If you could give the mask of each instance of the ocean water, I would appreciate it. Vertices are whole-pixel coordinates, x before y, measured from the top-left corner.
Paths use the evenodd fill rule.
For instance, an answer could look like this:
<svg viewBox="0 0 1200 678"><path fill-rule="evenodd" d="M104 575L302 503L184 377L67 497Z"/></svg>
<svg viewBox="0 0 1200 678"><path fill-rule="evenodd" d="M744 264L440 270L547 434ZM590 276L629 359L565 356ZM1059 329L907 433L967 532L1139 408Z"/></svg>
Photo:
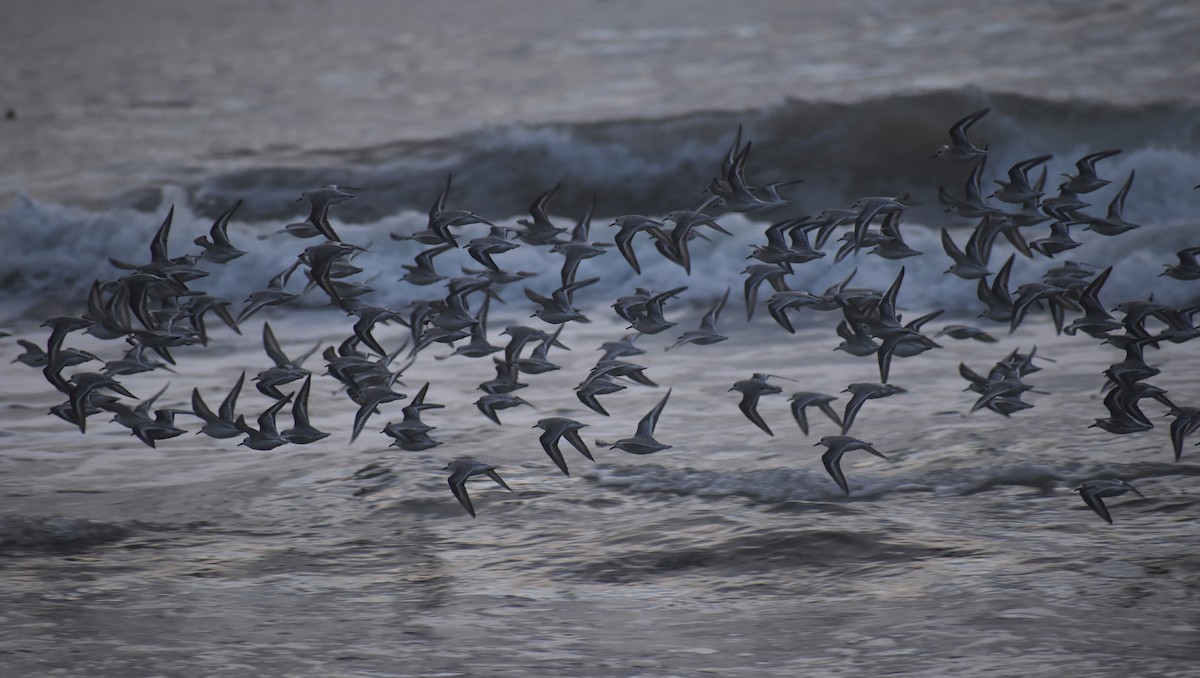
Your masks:
<svg viewBox="0 0 1200 678"><path fill-rule="evenodd" d="M1155 429L1119 437L1088 426L1104 415L1103 371L1125 353L1089 337L1059 335L1040 309L1015 331L980 318L975 283L947 275L941 228L962 244L974 222L942 210L937 187L959 194L969 167L929 158L955 119L990 106L970 136L989 148L985 187L1019 159L1048 152L1050 187L1086 152L1122 149L1096 167L1113 184L1082 197L1101 215L1130 171L1137 172L1124 213L1142 228L1111 238L1073 229L1082 246L1054 259L1016 257L1013 289L1067 260L1114 269L1101 297L1106 307L1146 298L1183 308L1200 304L1200 284L1158 276L1180 248L1200 246L1200 108L1196 96L1200 11L1178 3L786 3L607 2L557 4L388 3L256 5L123 2L75 8L76 24L52 21L53 4L14 3L0 13L15 34L0 44L2 88L0 203L0 356L0 675L27 676L735 676L965 675L1192 676L1200 660L1200 541L1195 440L1175 463L1163 405L1143 402ZM397 281L420 247L388 236L417 231L448 173L455 179L448 203L512 227L537 195L562 182L549 213L569 228L596 199L592 240L610 241L612 216L696 208L739 126L754 146L746 169L752 181L804 179L783 191L794 203L766 214L713 213L731 235L694 242L691 276L637 239L640 276L614 250L581 264L579 277L601 279L575 297L590 322L564 326L553 373L521 376L530 406L502 411L496 426L473 406L493 365L429 347L405 370L397 389L446 406L422 415L441 447L402 452L379 432L406 403L385 403L351 443L356 407L312 355L312 421L329 439L262 452L197 434L193 417L177 418L188 433L148 448L105 415L89 418L87 433L47 413L62 396L17 358L20 338L44 345L47 317L82 312L90 284L122 275L108 260L146 261L153 232L174 206L170 254L179 255L239 198L230 238L249 253L189 285L240 304L312 243L270 233L307 214L298 194L331 182L362 189L331 212L338 233L367 250L355 258L372 303L398 309L439 292ZM824 471L816 441L839 430L815 410L805 437L790 416L786 395L810 390L848 398L847 384L879 381L877 361L837 351L836 312L795 311L790 335L766 315L764 292L749 322L741 292L746 257L772 221L851 205L860 196L910 195L903 231L922 256L892 262L864 253L833 263L835 245L787 278L793 288L819 292L854 273L852 287L884 289L905 269L898 303L906 319L942 308L926 335L954 322L978 324L1000 339L992 344L938 337L941 348L893 362L889 381L907 392L866 403L850 431L889 457L846 454L847 496ZM193 387L214 407L238 377L270 367L260 336L268 321L289 356L341 343L354 323L316 290L245 320L240 336L210 317L210 344L174 349L175 367L120 379L140 399L165 388L159 406L187 408ZM608 305L633 289L688 286L665 310L675 328L637 340L652 387L636 385L602 399L608 418L584 408L573 394L607 342L629 331ZM1012 351L1038 349L1030 408L1007 417L973 407L958 365L983 372ZM521 287L547 294L557 286L559 257L527 245L495 258L503 268L539 274L504 288L491 310L489 339L511 323L541 326ZM1175 404L1200 407L1195 341L1146 351ZM571 477L562 475L540 447L535 421L552 416L578 418L595 463L563 445ZM464 455L494 464L513 492L484 481L467 484L478 516L467 516L447 487L444 465ZM621 438L671 389L655 435L671 449L639 457L600 444ZM1107 500L1115 524L1104 523L1072 490L1089 478L1123 478L1144 493ZM761 401L770 436L744 418L731 385L763 372L784 390ZM727 342L665 350L729 288L731 300L717 323ZM126 345L72 333L66 344L113 360ZM247 384L237 410L252 419L271 403ZM385 348L400 348L410 333L395 323L375 330ZM441 273L475 263L461 250L437 258ZM994 270L1013 250L1001 239L991 259Z"/></svg>

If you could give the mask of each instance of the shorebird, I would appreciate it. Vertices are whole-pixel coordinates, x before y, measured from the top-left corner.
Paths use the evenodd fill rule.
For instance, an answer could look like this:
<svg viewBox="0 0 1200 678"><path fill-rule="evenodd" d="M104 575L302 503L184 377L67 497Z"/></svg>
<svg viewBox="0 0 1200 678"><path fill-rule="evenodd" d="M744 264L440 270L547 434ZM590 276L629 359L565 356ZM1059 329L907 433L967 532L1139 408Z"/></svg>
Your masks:
<svg viewBox="0 0 1200 678"><path fill-rule="evenodd" d="M136 397L115 380L102 374L90 372L74 373L70 379L62 382L68 395L67 408L63 411L72 417L71 421L79 427L81 433L86 433L86 416L100 410L93 408L93 400L98 390L105 389L113 391L121 395L132 398Z"/></svg>
<svg viewBox="0 0 1200 678"><path fill-rule="evenodd" d="M291 266L270 279L266 288L251 293L246 300L247 304L236 318L236 323L240 324L263 307L270 305L280 305L297 298L297 294L288 292L284 289L292 273L301 265L298 259Z"/></svg>
<svg viewBox="0 0 1200 678"><path fill-rule="evenodd" d="M946 272L967 280L980 279L989 275L988 262L997 230L990 227L990 217L985 216L972 232L967 242L965 251L957 247L946 228L941 228L941 240L944 250L954 263Z"/></svg>
<svg viewBox="0 0 1200 678"><path fill-rule="evenodd" d="M477 224L484 224L491 226L490 222L474 213L466 210L447 210L445 206L452 184L452 174L448 174L443 188L429 210L427 225L424 230L409 234L391 233L390 237L396 241L412 240L425 245L446 245L456 249L458 245L449 228Z"/></svg>
<svg viewBox="0 0 1200 678"><path fill-rule="evenodd" d="M420 451L438 446L442 443L431 438L427 433L436 428L423 423L420 418L420 414L423 410L444 408L443 404L425 403L424 399L429 387L428 381L410 402L402 410L403 420L395 423L388 423L382 432L394 439L393 445L408 451Z"/></svg>
<svg viewBox="0 0 1200 678"><path fill-rule="evenodd" d="M389 352L383 348L372 334L372 330L376 324L394 321L403 322L403 318L396 312L386 308L364 304L351 309L348 314L358 317L353 326L354 334L362 344L373 351L379 356L386 356Z"/></svg>
<svg viewBox="0 0 1200 678"><path fill-rule="evenodd" d="M527 387L529 385L518 381L519 371L513 362L493 358L496 375L493 379L482 383L478 386L478 390L482 391L486 394L510 393Z"/></svg>
<svg viewBox="0 0 1200 678"><path fill-rule="evenodd" d="M547 208L550 201L561 187L561 183L555 185L552 189L542 194L535 199L529 210L532 220L519 219L517 223L525 227L516 233L516 237L527 244L535 246L552 245L558 241L558 235L566 230L553 224L548 215Z"/></svg>
<svg viewBox="0 0 1200 678"><path fill-rule="evenodd" d="M588 408L604 416L610 416L599 402L597 396L610 394L625 390L627 386L614 382L611 377L601 377L593 379L589 379L579 385L575 389L577 397Z"/></svg>
<svg viewBox="0 0 1200 678"><path fill-rule="evenodd" d="M943 187L939 187L938 192L939 201L946 206L946 211L955 211L966 218L976 218L1002 215L1002 211L988 204L983 194L981 177L986 165L986 155L978 161L968 177L964 189L964 198L958 199L949 194Z"/></svg>
<svg viewBox="0 0 1200 678"><path fill-rule="evenodd" d="M721 199L721 205L732 211L745 212L769 209L787 204L791 202L779 196L777 188L803 182L798 180L774 182L760 187L748 185L745 176L745 165L751 149L751 143L747 142L744 149L741 145L742 129L740 124L736 135L722 162L721 178L713 178L706 190Z"/></svg>
<svg viewBox="0 0 1200 678"><path fill-rule="evenodd" d="M845 452L855 450L865 450L878 457L888 459L885 455L874 448L871 443L867 443L850 436L824 436L815 446L824 446L828 449L822 456L822 461L827 471L840 488L848 495L850 494L847 481L841 468L841 460Z"/></svg>
<svg viewBox="0 0 1200 678"><path fill-rule="evenodd" d="M767 301L768 314L784 329L790 333L795 333L795 327L787 314L788 310L810 307L820 302L820 298L808 291L790 290L776 291Z"/></svg>
<svg viewBox="0 0 1200 678"><path fill-rule="evenodd" d="M515 359L513 365L521 372L527 374L541 374L560 369L560 366L548 360L548 352L551 346L558 344L557 339L563 328L561 324L551 337L538 343L529 356Z"/></svg>
<svg viewBox="0 0 1200 678"><path fill-rule="evenodd" d="M898 260L920 255L923 253L914 249L906 243L900 230L900 225L903 212L895 211L886 214L880 226L880 236L884 239L877 244L871 252L883 258L891 260Z"/></svg>
<svg viewBox="0 0 1200 678"><path fill-rule="evenodd" d="M747 322L752 319L757 303L757 292L763 282L767 282L777 293L789 290L783 277L789 273L788 269L776 264L752 264L742 271L747 277L744 283L744 297L747 314Z"/></svg>
<svg viewBox="0 0 1200 678"><path fill-rule="evenodd" d="M1096 174L1095 163L1101 160L1120 154L1122 150L1106 150L1085 156L1076 162L1077 175L1063 174L1069 179L1063 185L1067 191L1075 194L1090 193L1111 183L1110 181L1102 179Z"/></svg>
<svg viewBox="0 0 1200 678"><path fill-rule="evenodd" d="M354 192L361 190L352 187L335 185L327 185L315 190L304 192L296 202L300 202L307 199L310 203L310 213L304 221L288 224L282 229L262 238L279 233L286 233L298 238L325 237L328 241L337 242L341 241L328 220L329 206L355 197Z"/></svg>
<svg viewBox="0 0 1200 678"><path fill-rule="evenodd" d="M152 396L131 408L118 401L95 403L100 407L114 413L113 421L130 429L133 435L151 448L155 448L157 440L167 439L182 435L185 431L173 425L175 410L167 409L154 410L154 418L149 415L155 401L166 391L168 384Z"/></svg>
<svg viewBox="0 0 1200 678"><path fill-rule="evenodd" d="M16 343L26 349L11 362L19 362L30 367L40 368L49 365L46 351L36 344L26 339L18 339ZM59 349L59 363L62 368L71 367L95 360L101 360L98 356L89 352L68 347ZM105 375L110 376L118 376L118 372L108 370L108 365L116 361L110 361L106 364Z"/></svg>
<svg viewBox="0 0 1200 678"><path fill-rule="evenodd" d="M70 355L62 352L63 344L68 334L91 327L95 322L81 316L56 316L45 321L42 326L51 328L44 353L45 357L44 365L47 376L56 375L66 366L65 362ZM65 390L62 385L52 380L51 383L61 390Z"/></svg>
<svg viewBox="0 0 1200 678"><path fill-rule="evenodd" d="M866 236L871 222L875 216L881 214L885 215L896 212L902 212L910 207L907 197L899 198L884 196L859 197L852 205L852 210L856 211L853 235L850 241L854 250L865 245ZM822 247L823 241L819 236L817 247Z"/></svg>
<svg viewBox="0 0 1200 678"><path fill-rule="evenodd" d="M1023 383L1018 376L1013 375L997 379L990 379L983 383L973 382L972 387L980 387L980 396L972 407L968 414L973 413L978 410L985 408L1005 413L994 406L997 401L1004 401L1010 403L1020 400L1021 394L1033 390L1033 387ZM964 371L960 364L960 374L967 375L969 370Z"/></svg>
<svg viewBox="0 0 1200 678"><path fill-rule="evenodd" d="M234 246L229 239L227 230L229 222L233 215L241 205L243 201L239 199L232 207L218 217L211 228L209 236L200 236L194 239L194 243L204 249L200 256L203 259L218 264L223 264L242 256L246 253Z"/></svg>
<svg viewBox="0 0 1200 678"><path fill-rule="evenodd" d="M235 423L236 427L248 437L238 444L256 450L267 451L288 443L279 433L277 429L276 418L279 411L291 400L292 396L288 395L285 399L278 400L256 418L259 428L255 429L246 422L244 416L239 415Z"/></svg>
<svg viewBox="0 0 1200 678"><path fill-rule="evenodd" d="M1134 172L1132 169L1128 178L1109 204L1107 214L1105 218L1093 217L1087 217L1083 220L1087 223L1085 230L1090 230L1104 236L1115 236L1139 228L1139 225L1127 221L1123 215L1125 202L1134 179Z"/></svg>
<svg viewBox="0 0 1200 678"><path fill-rule="evenodd" d="M857 414L867 400L887 397L899 393L903 393L907 391L901 387L887 384L865 383L852 383L842 392L849 392L853 394L851 400L847 403L842 419L842 436L846 435L852 426Z"/></svg>
<svg viewBox="0 0 1200 678"><path fill-rule="evenodd" d="M982 329L977 327L961 324L953 324L944 326L934 337L939 337L945 335L957 340L967 340L972 339L986 343L996 343L997 339L992 336Z"/></svg>
<svg viewBox="0 0 1200 678"><path fill-rule="evenodd" d="M689 276L691 273L691 257L688 245L692 237L702 237L695 229L702 224L727 235L733 235L717 223L714 218L704 213L705 209L713 205L719 198L715 196L701 204L696 210L676 210L665 215L664 220L671 221L675 224L669 233L657 228L647 230L655 239L656 248L670 261L682 267Z"/></svg>
<svg viewBox="0 0 1200 678"><path fill-rule="evenodd" d="M583 260L593 258L604 254L611 243L590 242L589 237L591 222L596 204L594 197L588 209L572 231L572 236L570 240L556 242L548 251L564 256L564 263L560 272L561 285L566 286L575 280L576 273L580 264Z"/></svg>
<svg viewBox="0 0 1200 678"><path fill-rule="evenodd" d="M191 413L205 422L199 432L211 437L221 439L236 437L243 433L236 425L237 417L235 412L237 400L245 380L244 370L234 386L219 406L217 414L213 412L204 401L201 396L198 388L193 388L191 401L192 407Z"/></svg>
<svg viewBox="0 0 1200 678"><path fill-rule="evenodd" d="M1200 253L1200 247L1190 247L1179 250L1177 254L1179 265L1166 264L1164 272L1159 276L1165 276L1184 281L1188 281L1200 279L1200 262L1197 258Z"/></svg>
<svg viewBox="0 0 1200 678"><path fill-rule="evenodd" d="M819 249L823 247L836 228L856 220L860 213L858 209L833 208L822 211L806 228L817 232L814 242L815 247Z"/></svg>
<svg viewBox="0 0 1200 678"><path fill-rule="evenodd" d="M587 425L568 418L558 417L540 419L532 428L540 428L544 431L539 440L547 454L564 475L570 475L559 444L560 439L565 439L587 459L594 461L593 457L579 434L579 430Z"/></svg>
<svg viewBox="0 0 1200 678"><path fill-rule="evenodd" d="M466 488L465 482L473 476L484 475L508 491L514 492L496 472L496 467L470 458L462 458L451 462L442 470L451 472L448 482L451 491L465 510L474 518L476 514Z"/></svg>
<svg viewBox="0 0 1200 678"><path fill-rule="evenodd" d="M312 375L309 373L295 397L292 410L293 420L293 426L279 434L288 442L296 444L309 444L329 437L330 433L321 431L311 425L308 413L308 404Z"/></svg>
<svg viewBox="0 0 1200 678"><path fill-rule="evenodd" d="M1171 423L1170 432L1175 461L1179 462L1181 458L1184 439L1200 428L1200 408L1190 407L1173 407L1167 416L1174 416L1175 420Z"/></svg>
<svg viewBox="0 0 1200 678"><path fill-rule="evenodd" d="M448 174L444 187L429 211L427 227L428 231L436 235L438 241L455 246L457 245L452 235L450 235L449 228L476 224L492 225L489 221L472 212L465 210L447 210L445 205L452 183L452 174ZM428 240L422 241L426 244L436 244Z"/></svg>
<svg viewBox="0 0 1200 678"><path fill-rule="evenodd" d="M826 256L824 252L813 248L806 234L805 227L808 223L807 217L776 222L766 229L767 243L750 246L754 249L748 258L753 258L767 264L775 264L781 266L790 272L793 264L802 264Z"/></svg>
<svg viewBox="0 0 1200 678"><path fill-rule="evenodd" d="M1109 411L1110 417L1097 419L1090 427L1096 427L1113 434L1122 435L1147 431L1153 428L1153 424L1139 407L1138 402L1144 395L1153 395L1145 392L1145 388L1157 388L1138 382L1125 385L1119 385L1108 393L1102 402Z"/></svg>
<svg viewBox="0 0 1200 678"><path fill-rule="evenodd" d="M654 387L658 385L644 374L645 367L636 364L618 360L602 360L597 363L588 374L583 383L586 384L599 379L610 379L620 377L624 377L644 386Z"/></svg>
<svg viewBox="0 0 1200 678"><path fill-rule="evenodd" d="M731 289L727 288L723 296L706 312L701 321L699 329L686 331L671 345L663 349L667 351L688 343L693 343L699 345L709 345L725 341L727 337L717 332L715 326L720 314L728 300Z"/></svg>
<svg viewBox="0 0 1200 678"><path fill-rule="evenodd" d="M597 350L603 350L604 353L599 362L638 355L645 354L645 350L636 347L634 343L642 334L635 332L624 335L621 340L604 342Z"/></svg>
<svg viewBox="0 0 1200 678"><path fill-rule="evenodd" d="M985 278L979 278L977 285L977 296L985 305L985 309L978 316L997 322L1009 323L1013 313L1013 301L1008 287L1012 268L1015 258L1015 254L1010 256L996 274L990 286Z"/></svg>
<svg viewBox="0 0 1200 678"><path fill-rule="evenodd" d="M1053 155L1043 155L1021 161L1013 165L1008 171L1009 182L998 180L994 181L1002 188L994 192L993 197L1004 202L1014 204L1023 204L1036 200L1042 196L1044 192L1036 188L1030 183L1028 174L1030 170L1052 159Z"/></svg>
<svg viewBox="0 0 1200 678"><path fill-rule="evenodd" d="M266 354L273 361L274 367L262 371L255 377L256 387L261 393L275 399L283 399L284 395L278 390L278 386L298 380L311 373L302 366L305 360L314 353L320 345L319 343L307 352L293 360L284 353L269 324L264 321L262 335L262 340Z"/></svg>
<svg viewBox="0 0 1200 678"><path fill-rule="evenodd" d="M1094 512L1110 524L1113 522L1108 510L1102 500L1103 498L1119 496L1128 492L1132 492L1142 498L1146 498L1141 492L1125 481L1116 479L1094 479L1084 481L1075 491L1080 493L1082 499Z"/></svg>
<svg viewBox="0 0 1200 678"><path fill-rule="evenodd" d="M671 448L671 446L660 443L654 437L654 432L659 418L671 394L670 389L656 406L640 420L635 435L629 438L625 438L610 444L602 441L597 441L597 445L604 445L614 449L620 449L631 454L646 455Z"/></svg>
<svg viewBox="0 0 1200 678"><path fill-rule="evenodd" d="M751 379L743 380L737 382L728 390L742 392L742 397L739 403L739 409L749 420L770 436L774 435L757 410L758 400L764 395L781 393L781 387L766 382L772 375L760 373L754 373Z"/></svg>
<svg viewBox="0 0 1200 678"><path fill-rule="evenodd" d="M1079 198L1078 194L1069 190L1066 183L1059 185L1059 195L1045 199L1040 206L1043 213L1057 221L1070 222L1077 222L1085 220L1087 216L1078 211L1090 205Z"/></svg>
<svg viewBox="0 0 1200 678"><path fill-rule="evenodd" d="M864 357L876 354L879 349L879 345L867 330L866 324L857 320L853 322L846 320L841 320L834 331L844 340L833 350L840 350L857 357Z"/></svg>
<svg viewBox="0 0 1200 678"><path fill-rule="evenodd" d="M523 399L510 393L496 393L492 394L486 394L478 399L475 403L476 407L489 419L500 426L501 422L498 417L497 411L503 409L507 409L524 405L532 405Z"/></svg>
<svg viewBox="0 0 1200 678"><path fill-rule="evenodd" d="M1047 257L1052 258L1057 254L1079 247L1082 243L1071 238L1069 225L1076 222L1056 221L1051 224L1049 236L1032 241L1028 243L1031 249Z"/></svg>
<svg viewBox="0 0 1200 678"><path fill-rule="evenodd" d="M424 250L417 254L414 260L414 264L402 264L401 266L407 273L399 279L418 286L430 285L445 279L445 275L438 274L434 266L433 257L456 248L453 244L444 243Z"/></svg>
<svg viewBox="0 0 1200 678"><path fill-rule="evenodd" d="M353 443L365 426L367 420L377 409L383 403L392 402L406 398L405 394L395 392L387 385L373 385L351 393L352 400L359 405L352 430L351 443Z"/></svg>
<svg viewBox="0 0 1200 678"><path fill-rule="evenodd" d="M572 283L557 289L553 292L551 297L544 296L528 288L524 288L525 296L538 305L533 315L550 324L561 324L572 321L589 322L587 318L573 306L573 298L574 292L597 282L601 279L597 277Z"/></svg>
<svg viewBox="0 0 1200 678"><path fill-rule="evenodd" d="M130 291L127 285L114 281L103 283L95 280L89 290L86 311L80 316L94 324L84 328L85 332L103 340L122 338L133 332L132 313L130 306Z"/></svg>
<svg viewBox="0 0 1200 678"><path fill-rule="evenodd" d="M955 162L969 162L987 154L987 150L978 148L967 138L967 130L990 111L989 107L960 119L950 128L949 133L951 140L950 144L940 146L932 157L937 158L945 157Z"/></svg>
<svg viewBox="0 0 1200 678"><path fill-rule="evenodd" d="M632 242L634 237L638 232L665 228L664 223L642 215L624 215L616 218L610 226L618 226L618 231L614 238L618 250L629 264L636 274L641 275L641 269Z"/></svg>
<svg viewBox="0 0 1200 678"><path fill-rule="evenodd" d="M473 239L467 244L466 248L470 256L488 269L498 272L500 269L493 259L492 255L506 252L519 247L519 244L508 240L509 229L501 226L491 226L487 235Z"/></svg>
<svg viewBox="0 0 1200 678"><path fill-rule="evenodd" d="M1017 290L1017 297L1014 301L1012 316L1010 320L1010 335L1018 327L1033 304L1045 300L1049 303L1052 308L1057 304L1063 304L1063 297L1068 291L1059 287L1037 282L1031 282L1020 286Z"/></svg>
<svg viewBox="0 0 1200 678"><path fill-rule="evenodd" d="M151 260L147 264L139 265L127 263L110 257L109 262L117 268L153 278L163 279L168 278L174 283L182 285L189 281L209 275L205 271L195 268L194 264L201 257L194 255L171 258L168 253L168 241L174 213L173 205L151 240L150 247Z"/></svg>
<svg viewBox="0 0 1200 678"><path fill-rule="evenodd" d="M510 337L508 344L504 347L506 363L515 363L525 345L532 341L550 341L553 346L567 350L566 346L554 340L550 334L542 330L521 325L510 325L500 333Z"/></svg>
<svg viewBox="0 0 1200 678"><path fill-rule="evenodd" d="M205 315L210 312L215 313L223 323L237 334L241 334L236 321L228 310L231 302L212 295L200 293L189 295L179 307L179 314L185 315L190 322L192 328L202 344L207 345L209 338L205 322Z"/></svg>
<svg viewBox="0 0 1200 678"><path fill-rule="evenodd" d="M815 406L828 417L840 428L843 424L841 418L829 403L838 397L812 392L796 392L789 398L792 413L804 435L808 435L809 429L805 409L809 406Z"/></svg>
<svg viewBox="0 0 1200 678"><path fill-rule="evenodd" d="M686 290L688 287L680 287L657 294L650 293L636 304L628 309L630 325L628 329L633 329L642 334L656 334L672 327L678 323L666 320L664 313L663 306L667 300ZM617 299L619 304L622 299Z"/></svg>
<svg viewBox="0 0 1200 678"><path fill-rule="evenodd" d="M1112 271L1111 265L1095 276L1077 297L1075 301L1084 312L1083 316L1074 320L1071 324L1065 327L1063 331L1069 335L1074 335L1078 330L1098 339L1107 339L1108 333L1121 329L1123 325L1113 318L1106 307L1099 301L1099 293Z"/></svg>

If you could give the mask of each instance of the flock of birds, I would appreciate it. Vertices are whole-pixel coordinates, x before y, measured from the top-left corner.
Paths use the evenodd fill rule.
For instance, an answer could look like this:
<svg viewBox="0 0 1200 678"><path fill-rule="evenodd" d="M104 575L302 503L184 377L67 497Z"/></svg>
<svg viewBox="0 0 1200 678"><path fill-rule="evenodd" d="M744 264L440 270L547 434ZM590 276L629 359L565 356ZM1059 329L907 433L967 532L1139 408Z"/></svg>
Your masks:
<svg viewBox="0 0 1200 678"><path fill-rule="evenodd" d="M47 319L50 334L44 346L24 340L19 362L41 369L49 383L67 397L50 412L86 432L88 418L105 411L147 445L184 434L175 417L196 417L202 433L259 450L318 442L329 435L310 424L308 405L313 373L303 365L315 350L289 358L265 321L261 341L273 366L254 377L256 389L274 401L251 425L236 405L247 375L244 371L215 412L194 388L190 408L154 408L160 392L138 403L117 377L173 366L175 348L209 342L206 319L212 314L236 333L261 308L286 304L304 292L288 291L289 282L302 272L305 292L316 288L356 321L343 342L324 348L325 374L339 382L357 407L350 438L356 440L371 417L389 403L406 400L401 420L388 422L382 431L402 450L419 451L439 446L420 413L443 405L426 402L427 383L411 399L395 389L399 378L424 350L438 343L452 346L454 358L493 359L496 377L480 385L479 412L498 425L501 410L523 406L520 377L558 369L549 356L566 324L587 320L574 303L575 293L599 281L576 276L584 261L606 254L613 244L591 241L592 206L569 232L551 220L548 210L558 186L538 197L517 226L499 226L468 210L448 208L450 177L428 214L426 229L391 237L424 245L401 280L437 293L394 310L362 301L371 288L351 278L364 271L352 262L364 248L341 239L329 220L330 207L354 197L358 189L333 185L302 194L312 207L307 218L276 233L317 241L249 297L235 317L231 302L192 287L209 273L197 264L225 265L243 255L227 232L240 201L215 220L209 235L194 239L199 252L171 257L168 248L173 209L152 239L148 263L112 262L121 276L92 284L84 313ZM1185 438L1200 427L1200 408L1176 404L1147 380L1160 372L1146 361L1145 350L1200 337L1192 317L1199 307L1175 308L1149 300L1128 300L1109 310L1099 298L1111 270L1067 262L1013 288L1009 280L1015 256L1052 257L1078 246L1072 226L1109 238L1138 227L1122 215L1135 175L1131 171L1102 217L1089 214L1081 197L1108 185L1097 164L1121 151L1104 151L1083 156L1052 196L1045 191L1047 154L1016 163L990 196L981 184L989 152L971 142L967 131L988 113L987 108L957 121L934 157L972 165L961 196L938 189L946 209L977 222L963 248L943 228L941 241L951 264L946 273L977 283L982 319L1014 329L1034 310L1048 312L1058 332L1086 334L1125 352L1106 372L1106 416L1093 425L1114 434L1130 434L1154 427L1139 404L1148 397L1167 407L1175 459L1181 459ZM819 293L790 287L789 278L798 266L822 258L833 235L843 228L834 257L874 255L894 261L921 255L904 241L901 225L910 198L874 196L858 199L852 207L774 222L750 253L743 291L748 320L754 316L764 282L772 292L764 303L770 316L787 332L796 331L788 314L804 309L837 314L838 349L878 362L879 382L848 384L849 400L840 413L831 404L838 396L800 391L789 396L798 427L808 435L807 408L814 407L840 427L840 434L821 438L823 467L846 494L851 493L840 463L845 453L860 450L886 459L881 451L849 433L866 401L905 392L888 381L892 361L939 348L936 338L996 342L984 328L949 324L932 337L922 330L941 310L904 323L897 309L904 268L887 290L853 288L852 276ZM635 273L642 273L634 241L649 239L657 253L690 274L694 241L728 233L713 213L773 211L791 204L779 191L795 181L753 185L745 175L751 148L739 129L701 206L656 217L626 214L613 219L615 247ZM602 345L603 356L575 389L582 405L607 417L600 398L625 389L631 383L654 386L644 367L626 359L644 353L635 340L673 328L663 309L688 288L659 291L638 287L611 305L632 332ZM504 344L491 344L487 312L502 288L534 274L503 269L497 259L516 247L542 248L561 259L560 286L547 294L524 288L541 326L509 325ZM1013 352L982 374L962 364L959 371L978 397L973 407L1007 416L1033 406L1021 398L1031 388L1022 378L1037 371L1034 352ZM563 416L538 420L541 446L560 471L570 475L561 446L563 439L590 461L593 457L579 431L587 425ZM626 439L595 443L642 456L671 448L655 438L655 429L672 393L669 389ZM469 515L476 515L465 482L481 475L510 490L492 463L461 457L445 466L451 491ZM761 397L783 392L772 374L755 374L734 384L742 414L768 435L773 433L756 408ZM727 340L717 328L729 290L705 312L698 328L683 332L667 351L688 344L707 346ZM1121 479L1092 479L1077 488L1086 504L1109 523L1113 521L1102 499L1138 490ZM65 343L77 331L130 344L122 358L107 361ZM1200 280L1200 247L1190 247L1161 274L1180 280ZM451 278L437 272L435 257L462 248L481 266ZM372 333L377 325L392 322L409 328L406 344L389 350ZM1001 235L1016 251L994 272L991 252ZM277 417L290 403L293 426L280 431ZM101 371L63 371L93 361L105 364ZM483 233L461 243L466 227ZM280 387L298 382L302 385L287 394ZM1039 238L1025 235L1040 226Z"/></svg>

